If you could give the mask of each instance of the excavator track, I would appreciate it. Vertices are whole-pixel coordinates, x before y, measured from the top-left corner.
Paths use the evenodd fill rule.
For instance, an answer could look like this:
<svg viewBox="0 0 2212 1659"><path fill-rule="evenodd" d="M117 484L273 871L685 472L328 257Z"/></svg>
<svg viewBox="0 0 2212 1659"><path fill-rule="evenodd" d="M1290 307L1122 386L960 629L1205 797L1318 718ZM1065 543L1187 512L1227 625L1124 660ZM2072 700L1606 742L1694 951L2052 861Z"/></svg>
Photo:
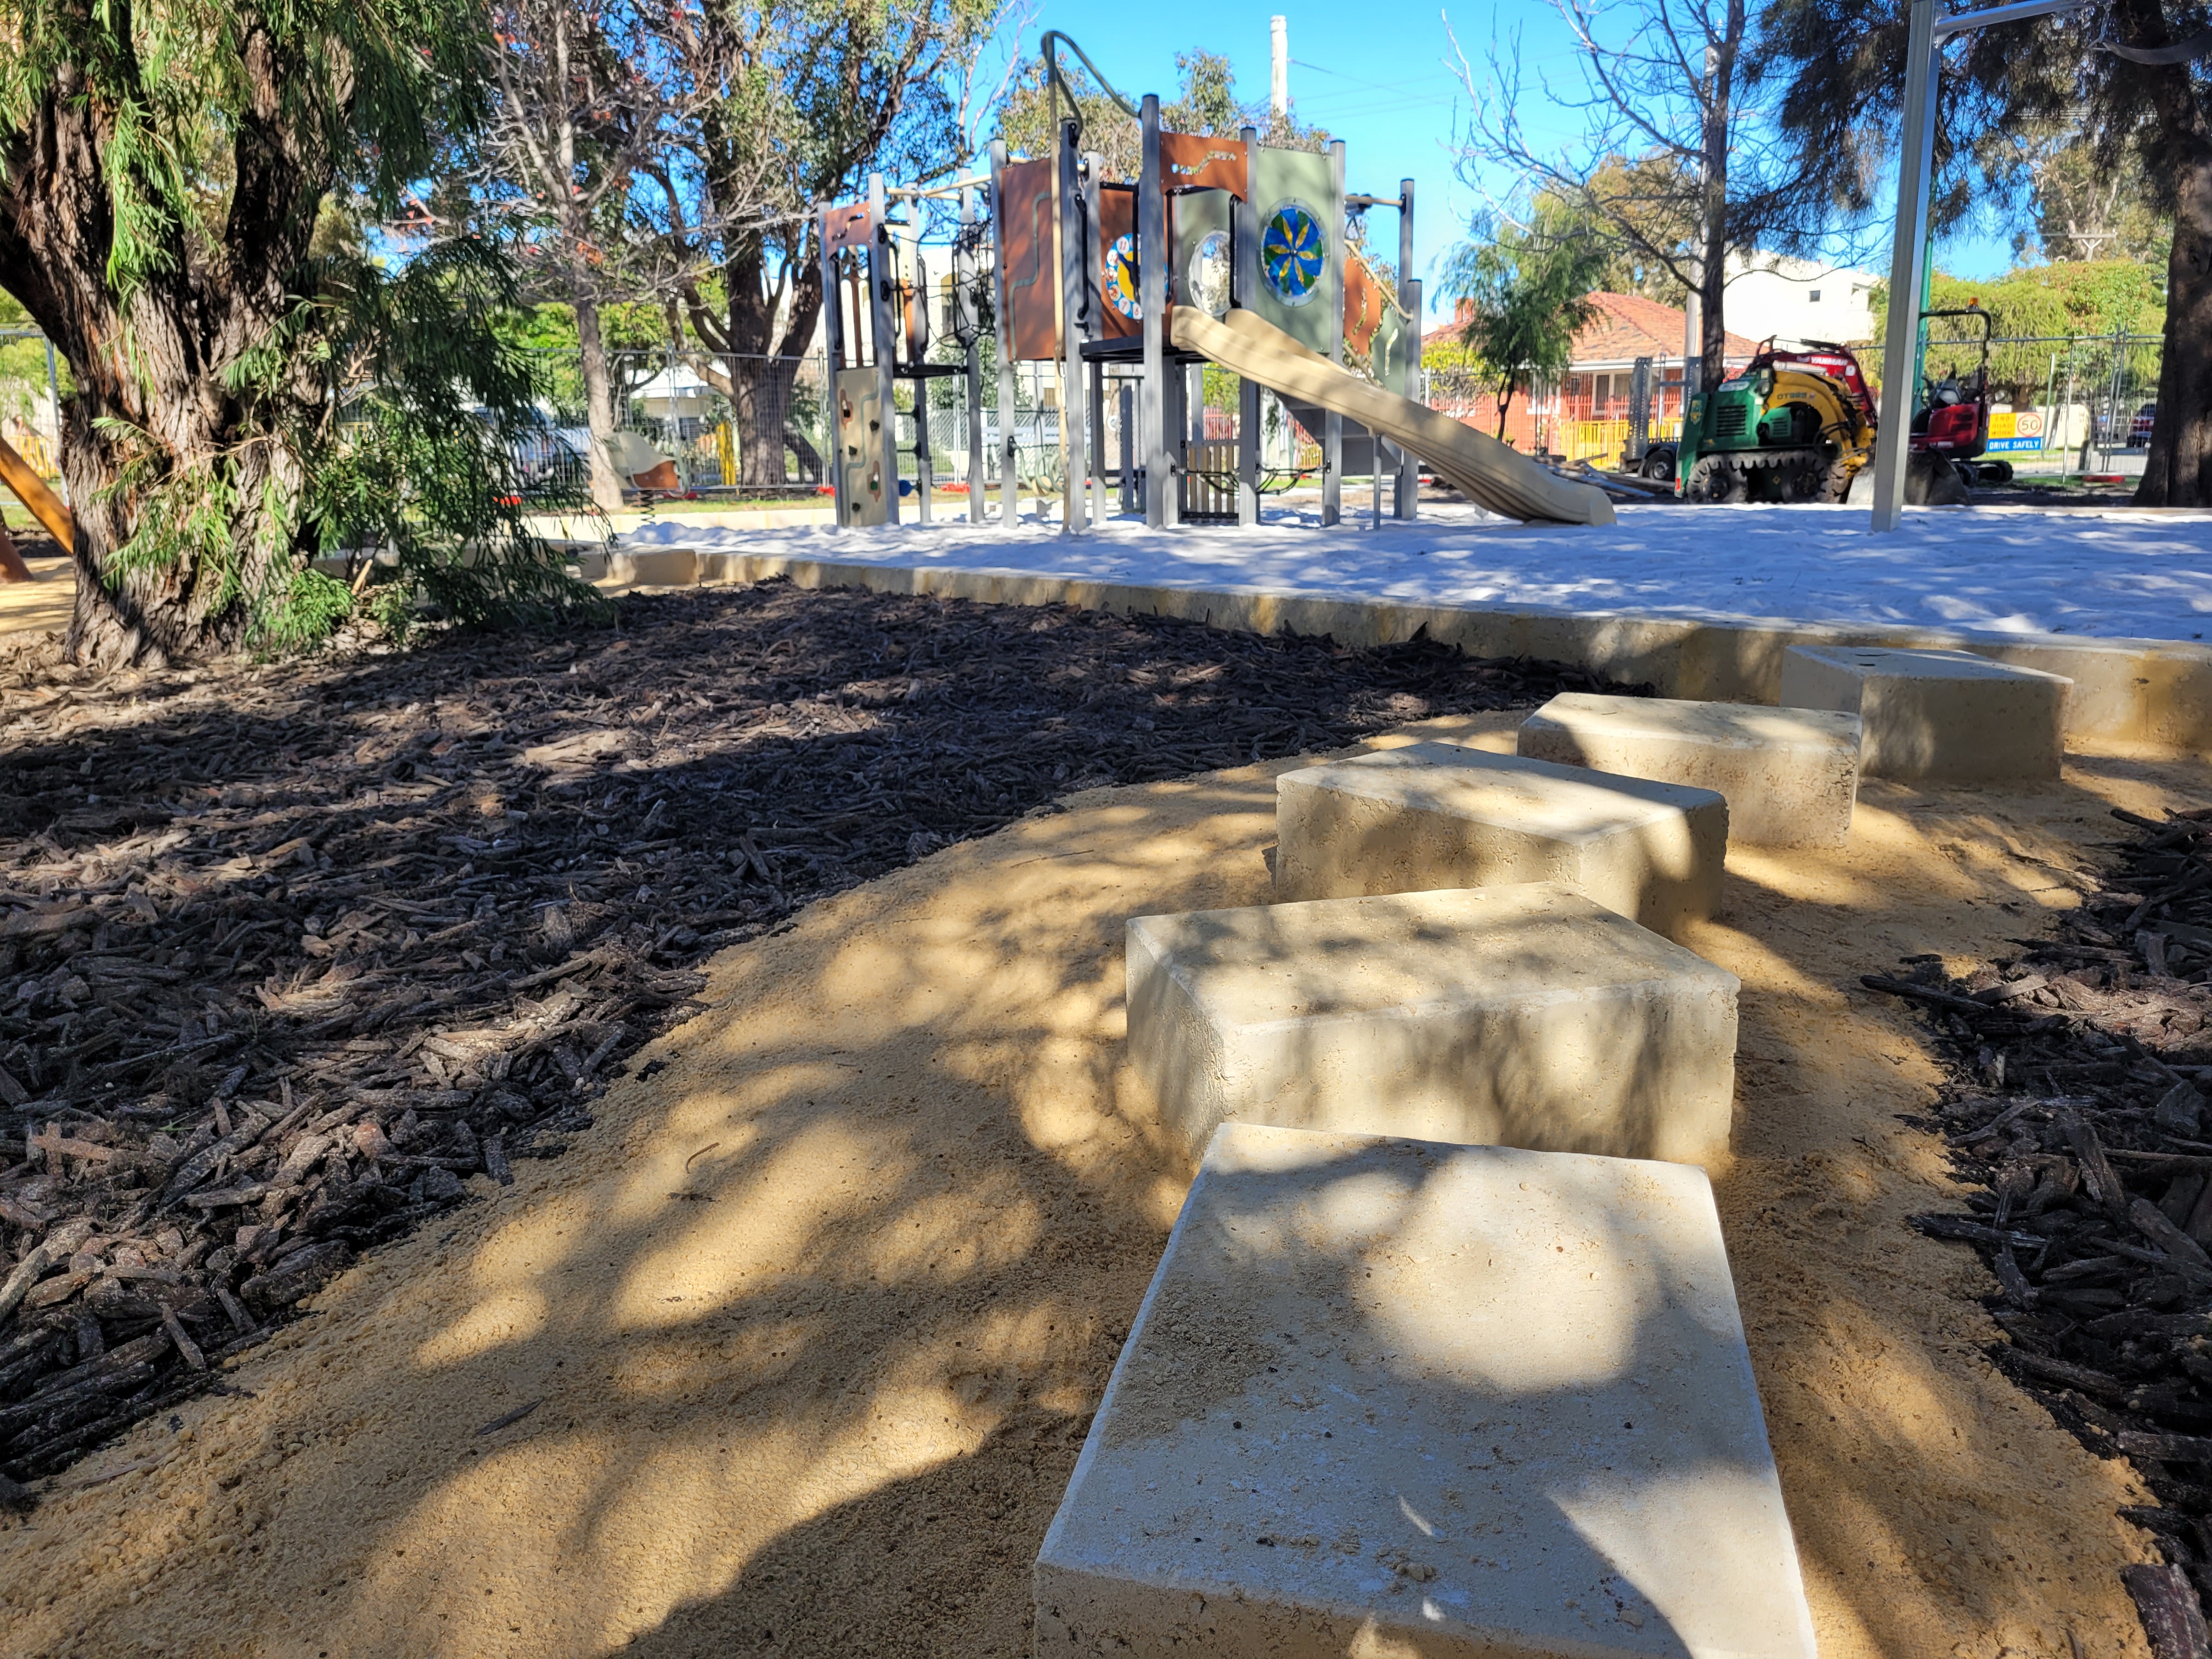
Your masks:
<svg viewBox="0 0 2212 1659"><path fill-rule="evenodd" d="M1705 455L1693 467L1686 494L1691 501L1717 502L1755 501L1791 503L1842 501L1850 478L1843 463L1820 447L1723 452Z"/></svg>

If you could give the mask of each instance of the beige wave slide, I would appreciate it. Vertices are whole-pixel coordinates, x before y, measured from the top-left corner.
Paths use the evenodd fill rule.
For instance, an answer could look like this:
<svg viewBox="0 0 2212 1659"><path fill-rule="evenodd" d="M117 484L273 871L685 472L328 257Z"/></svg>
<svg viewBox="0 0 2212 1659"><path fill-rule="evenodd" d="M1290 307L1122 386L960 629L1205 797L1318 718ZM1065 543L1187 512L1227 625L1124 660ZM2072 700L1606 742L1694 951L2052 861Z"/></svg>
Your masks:
<svg viewBox="0 0 2212 1659"><path fill-rule="evenodd" d="M1427 463L1437 474L1487 511L1525 521L1607 526L1616 521L1611 503L1601 489L1562 478L1499 441L1427 407L1372 385L1332 363L1248 310L1233 309L1220 321L1193 306L1176 306L1170 313L1172 342L1263 386L1353 419Z"/></svg>

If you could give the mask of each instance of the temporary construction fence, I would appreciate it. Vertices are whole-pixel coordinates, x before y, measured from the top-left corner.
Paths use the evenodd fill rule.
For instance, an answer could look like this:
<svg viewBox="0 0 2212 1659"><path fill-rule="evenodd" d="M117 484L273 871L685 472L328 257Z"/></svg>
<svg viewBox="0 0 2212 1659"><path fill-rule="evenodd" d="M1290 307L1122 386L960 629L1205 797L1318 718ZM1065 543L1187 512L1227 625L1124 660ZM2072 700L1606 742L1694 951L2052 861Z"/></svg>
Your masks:
<svg viewBox="0 0 2212 1659"><path fill-rule="evenodd" d="M2141 474L2155 416L2163 339L2156 335L2118 331L2106 335L1994 337L1989 343L1989 378L1993 405L1987 456L2009 463L2017 473L2057 483L2073 476L2125 477ZM1923 365L1923 378L1936 385L1971 377L1980 369L1980 332L1971 319L1951 316L1929 319ZM1870 375L1879 384L1878 354L1866 353Z"/></svg>
<svg viewBox="0 0 2212 1659"><path fill-rule="evenodd" d="M609 353L618 471L647 495L735 499L811 497L823 492L832 422L823 356L724 354L666 347ZM2001 337L1990 342L1990 376L1996 399L1988 453L2028 476L2049 479L2140 472L2154 412L2162 344L2157 336L2122 332L2102 336ZM48 343L33 331L0 331L0 433L46 477L58 477L58 410L66 377ZM541 483L581 487L591 443L580 353L556 349L538 353L544 425L521 441L524 474ZM924 381L930 473L939 491L999 487L1003 453L994 369L986 363L983 451L971 457L962 379L956 374ZM1056 495L1062 477L1057 376L1052 365L1023 363L1014 376L1013 453L1020 490ZM1577 418L1545 413L1522 441L1569 461L1617 465L1631 439L1629 421ZM1923 366L1931 380L1972 373L1979 365L1980 344L1972 323L1933 319ZM1484 397L1480 378L1462 370L1430 369L1423 376L1425 403L1468 420ZM1268 464L1289 473L1319 464L1316 448L1269 398ZM911 490L921 471L915 382L901 380L895 392L902 489ZM1119 384L1109 380L1098 414L1105 474L1112 487L1122 453ZM1675 440L1680 421L1654 414L1647 441ZM1861 353L1872 377L1879 380L1879 352ZM1197 441L1224 437L1210 418ZM1224 402L1209 383L1202 402Z"/></svg>
<svg viewBox="0 0 2212 1659"><path fill-rule="evenodd" d="M2105 335L1995 337L1990 343L1989 379L1995 396L1988 454L2008 461L2018 472L2057 481L2076 476L2123 477L2141 471L2154 416L2163 343L2158 336L2124 332ZM1517 398L1510 439L1570 463L1616 464L1624 453L1633 426L1625 419L1576 419L1556 410L1548 387L1540 387ZM1923 367L1927 379L1938 384L1977 372L1981 349L1978 331L1969 319L1933 319ZM1474 413L1496 409L1491 382L1469 370L1431 370L1427 374L1429 405L1489 428ZM1647 441L1679 440L1680 418L1656 416L1650 421ZM1881 384L1879 349L1861 347L1858 352L1873 383Z"/></svg>
<svg viewBox="0 0 2212 1659"><path fill-rule="evenodd" d="M614 403L617 467L640 488L651 495L757 497L826 492L824 459L832 445L826 362L822 355L772 357L665 349L609 353L608 371ZM1048 366L1025 364L1017 375L1013 432L1022 486L1057 489L1060 467L1056 386ZM977 475L959 378L950 375L926 382L929 469L939 489L965 489ZM568 452L565 464L581 473L590 440L580 359L574 352L547 352L540 367L548 393L548 465L556 464L556 449ZM895 388L900 472L909 490L921 471L914 382L901 380ZM1000 472L1000 417L987 406L980 477L994 489ZM987 401L995 403L995 374L986 374Z"/></svg>

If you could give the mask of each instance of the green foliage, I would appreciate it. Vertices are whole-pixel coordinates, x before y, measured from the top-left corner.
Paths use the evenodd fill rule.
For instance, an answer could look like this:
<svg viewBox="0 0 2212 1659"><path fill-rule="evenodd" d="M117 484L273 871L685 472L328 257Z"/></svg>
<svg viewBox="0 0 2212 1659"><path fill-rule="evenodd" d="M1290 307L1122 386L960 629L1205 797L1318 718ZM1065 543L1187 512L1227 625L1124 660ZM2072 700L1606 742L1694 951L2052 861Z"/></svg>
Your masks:
<svg viewBox="0 0 2212 1659"><path fill-rule="evenodd" d="M2024 267L1993 281L1972 282L1937 272L1931 287L1934 309L1961 307L1972 299L1990 313L1998 336L2059 336L2079 333L2159 332L2163 329L2164 308L2159 272L2133 261L2115 259ZM1887 307L1886 283L1874 295L1878 329Z"/></svg>
<svg viewBox="0 0 2212 1659"><path fill-rule="evenodd" d="M1592 285L1610 292L1637 295L1676 308L1685 305L1688 288L1674 265L1653 257L1650 249L1685 249L1695 244L1698 220L1695 174L1674 155L1660 153L1631 160L1609 155L1573 192L1544 191L1536 197L1535 216L1540 223L1564 224L1579 221L1606 251L1605 266Z"/></svg>
<svg viewBox="0 0 2212 1659"><path fill-rule="evenodd" d="M2160 336L2164 329L2164 304L2156 270L2133 261L2115 259L2022 267L1991 281L1970 281L1938 271L1931 283L1931 310L1960 309L1973 302L1990 313L1995 337L2048 341L2074 337L2109 338L2114 333ZM1991 381L2021 402L2045 397L2052 349L2044 344L1996 345L1990 355ZM1966 319L1936 319L1929 323L1930 369L1966 368L1978 362L1978 353L1945 349L1978 342L1980 326ZM1888 299L1886 282L1871 293L1875 339L1884 338Z"/></svg>
<svg viewBox="0 0 2212 1659"><path fill-rule="evenodd" d="M2119 144L2076 128L2021 146L2030 184L2027 197L2029 222L2017 227L2012 241L2016 258L2037 248L2044 259L2055 262L2124 260L2153 267L2162 276L2169 262L2172 237L2172 215L2154 206L2144 173Z"/></svg>
<svg viewBox="0 0 2212 1659"><path fill-rule="evenodd" d="M548 508L589 510L575 482L535 483L525 475L539 387L535 358L499 338L498 324L514 307L510 263L495 246L460 240L437 246L392 271L368 261L333 261L319 291L234 367L228 388L258 416L216 451L180 465L143 431L110 417L100 428L125 459L101 495L135 503L135 531L102 569L112 589L140 571L189 563L200 575L200 602L211 612L244 606L244 644L260 652L296 651L323 641L356 610L356 592L311 567L319 555L368 559L359 610L397 635L407 631L418 594L453 621L479 626L596 612L605 603L592 588L566 575L565 559L530 530L527 514Z"/></svg>
<svg viewBox="0 0 2212 1659"><path fill-rule="evenodd" d="M487 41L482 15L463 0L301 0L274 9L240 8L216 0L152 0L131 7L77 5L64 0L16 0L0 13L0 167L14 161L12 137L34 125L42 105L56 96L99 108L112 121L102 149L100 175L112 226L104 273L113 292L126 298L154 279L179 277L201 240L222 246L240 186L284 191L289 162L322 162L360 191L374 211L392 209L429 167L438 131L474 121L482 109L481 52ZM320 210L326 190L313 187L293 210L311 216ZM265 152L278 143L290 152L281 162Z"/></svg>
<svg viewBox="0 0 2212 1659"><path fill-rule="evenodd" d="M355 601L349 589L343 583L313 568L295 571L288 590L259 617L255 641L263 648L280 655L309 649L329 637L351 613Z"/></svg>
<svg viewBox="0 0 2212 1659"><path fill-rule="evenodd" d="M35 337L0 338L0 421L29 419L34 410L45 410L48 405L47 361L45 343ZM0 292L0 336L34 326L27 312L4 292ZM65 364L57 362L56 369L64 397L73 388Z"/></svg>
<svg viewBox="0 0 2212 1659"><path fill-rule="evenodd" d="M1539 214L1528 226L1486 235L1492 227L1480 220L1472 227L1474 236L1448 254L1443 272L1445 295L1465 302L1466 318L1460 337L1479 383L1499 397L1501 434L1507 407L1516 393L1535 381L1564 373L1571 359L1574 336L1595 313L1587 296L1606 268L1610 251L1577 223L1564 216Z"/></svg>
<svg viewBox="0 0 2212 1659"><path fill-rule="evenodd" d="M397 563L378 566L372 580L372 612L393 617L398 596L420 592L447 616L468 625L544 621L604 606L596 591L567 575L564 559L530 530L527 514L550 507L587 509L580 480L526 477L540 387L538 360L499 341L496 325L515 302L511 266L495 246L472 240L441 245L392 275L369 264L354 268L330 319L331 393L343 402L343 419L317 429L301 458L307 484L301 518L319 549L380 549Z"/></svg>
<svg viewBox="0 0 2212 1659"><path fill-rule="evenodd" d="M528 529L525 443L541 391L531 358L500 341L494 324L518 309L512 260L485 241L448 242L387 266L369 256L367 227L392 218L453 139L480 125L487 108L488 13L473 0L292 0L274 9L228 7L213 0L142 0L130 7L11 0L0 14L0 277L31 304L78 368L77 415L98 438L81 458L80 545L117 601L109 632L84 635L106 661L210 647L283 651L311 646L356 613L404 626L419 597L469 624L571 611L600 603ZM318 559L362 557L372 548L385 556L351 586L315 568ZM23 210L35 202L59 204L50 219Z"/></svg>
<svg viewBox="0 0 2212 1659"><path fill-rule="evenodd" d="M574 307L562 302L541 302L500 314L493 320L493 332L502 346L537 355L539 395L551 404L564 424L580 425L585 420L586 401ZM599 313L617 418L619 422L635 388L661 370L669 338L665 313L648 302L603 304ZM696 344L696 337L687 329L684 344Z"/></svg>

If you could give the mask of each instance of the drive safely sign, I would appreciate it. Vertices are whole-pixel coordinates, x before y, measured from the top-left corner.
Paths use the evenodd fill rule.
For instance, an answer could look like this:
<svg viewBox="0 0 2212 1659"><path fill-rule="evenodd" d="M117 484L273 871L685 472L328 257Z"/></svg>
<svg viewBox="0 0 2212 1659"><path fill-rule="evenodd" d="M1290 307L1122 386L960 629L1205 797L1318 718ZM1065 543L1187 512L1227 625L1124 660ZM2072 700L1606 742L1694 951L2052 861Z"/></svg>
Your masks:
<svg viewBox="0 0 2212 1659"><path fill-rule="evenodd" d="M2039 451L2044 447L2045 417L2040 410L1994 412L1990 415L1989 438L1985 453L1997 453Z"/></svg>

